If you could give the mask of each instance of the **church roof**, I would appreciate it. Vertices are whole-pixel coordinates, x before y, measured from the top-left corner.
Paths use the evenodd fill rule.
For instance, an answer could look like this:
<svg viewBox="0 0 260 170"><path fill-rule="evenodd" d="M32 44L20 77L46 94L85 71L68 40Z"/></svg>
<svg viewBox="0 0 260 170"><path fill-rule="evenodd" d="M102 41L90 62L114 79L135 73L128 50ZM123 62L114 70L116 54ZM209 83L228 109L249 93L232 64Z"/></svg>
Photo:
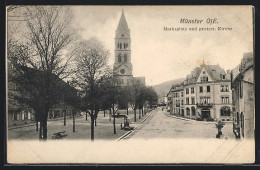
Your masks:
<svg viewBox="0 0 260 170"><path fill-rule="evenodd" d="M117 29L117 31L129 31L129 30L126 20L123 9L122 12L121 16Z"/></svg>

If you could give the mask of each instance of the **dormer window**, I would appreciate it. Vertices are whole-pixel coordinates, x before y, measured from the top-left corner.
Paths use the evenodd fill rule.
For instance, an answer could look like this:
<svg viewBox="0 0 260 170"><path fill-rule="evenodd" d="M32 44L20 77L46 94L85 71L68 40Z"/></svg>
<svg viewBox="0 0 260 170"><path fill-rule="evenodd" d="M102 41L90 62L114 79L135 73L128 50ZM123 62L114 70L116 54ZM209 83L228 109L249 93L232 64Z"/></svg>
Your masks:
<svg viewBox="0 0 260 170"><path fill-rule="evenodd" d="M208 82L208 77L206 76L202 76L201 78L201 82Z"/></svg>
<svg viewBox="0 0 260 170"><path fill-rule="evenodd" d="M222 75L222 79L225 80L225 75Z"/></svg>

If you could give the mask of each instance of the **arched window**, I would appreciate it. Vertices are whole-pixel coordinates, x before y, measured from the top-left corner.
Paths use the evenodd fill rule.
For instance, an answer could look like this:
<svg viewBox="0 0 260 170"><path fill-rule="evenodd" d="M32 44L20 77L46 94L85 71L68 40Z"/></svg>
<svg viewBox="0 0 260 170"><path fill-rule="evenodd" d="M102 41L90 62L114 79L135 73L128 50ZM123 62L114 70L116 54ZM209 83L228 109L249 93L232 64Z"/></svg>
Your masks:
<svg viewBox="0 0 260 170"><path fill-rule="evenodd" d="M121 55L119 53L118 58L118 62L122 62Z"/></svg>
<svg viewBox="0 0 260 170"><path fill-rule="evenodd" d="M120 47L120 43L118 43L117 46L118 50Z"/></svg>
<svg viewBox="0 0 260 170"><path fill-rule="evenodd" d="M124 62L127 62L127 54L124 54Z"/></svg>
<svg viewBox="0 0 260 170"><path fill-rule="evenodd" d="M188 108L186 108L186 115L190 115L190 109Z"/></svg>
<svg viewBox="0 0 260 170"><path fill-rule="evenodd" d="M220 115L223 116L230 116L231 112L230 109L231 108L227 106L223 106L220 110Z"/></svg>
<svg viewBox="0 0 260 170"><path fill-rule="evenodd" d="M122 43L120 43L120 49L122 49Z"/></svg>
<svg viewBox="0 0 260 170"><path fill-rule="evenodd" d="M192 116L195 116L195 107L192 106L192 108L191 106Z"/></svg>

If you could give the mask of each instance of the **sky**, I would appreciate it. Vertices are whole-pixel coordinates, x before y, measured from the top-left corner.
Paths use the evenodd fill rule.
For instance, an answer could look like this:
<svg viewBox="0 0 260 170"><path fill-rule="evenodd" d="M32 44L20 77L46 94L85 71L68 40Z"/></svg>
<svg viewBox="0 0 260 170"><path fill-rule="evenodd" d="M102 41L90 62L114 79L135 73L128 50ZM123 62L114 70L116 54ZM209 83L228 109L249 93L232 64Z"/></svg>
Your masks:
<svg viewBox="0 0 260 170"><path fill-rule="evenodd" d="M77 31L82 39L88 39L95 37L104 43L106 49L110 51L109 64L112 67L115 58L115 33L123 8L131 36L131 53L134 76L145 76L146 81L146 85L155 85L170 80L181 78L185 78L193 69L201 64L203 60L207 64L218 64L225 69L232 69L238 65L244 53L253 51L253 45L252 8L249 6L169 6L70 6L73 16L73 26ZM192 27L202 28L213 27L231 27L233 31L164 31L164 27L175 27L173 28L183 27L187 28ZM180 23L181 18L203 20L202 24L188 24ZM205 22L208 18L212 19L216 18L218 23L209 25Z"/></svg>

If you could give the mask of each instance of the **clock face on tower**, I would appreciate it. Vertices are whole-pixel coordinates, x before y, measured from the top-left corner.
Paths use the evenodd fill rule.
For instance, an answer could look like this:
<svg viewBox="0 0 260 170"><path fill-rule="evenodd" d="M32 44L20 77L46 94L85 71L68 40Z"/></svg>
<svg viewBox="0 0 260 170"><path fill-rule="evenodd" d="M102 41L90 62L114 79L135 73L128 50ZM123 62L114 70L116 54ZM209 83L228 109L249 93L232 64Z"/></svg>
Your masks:
<svg viewBox="0 0 260 170"><path fill-rule="evenodd" d="M125 72L124 68L123 70L122 68L120 71L121 74L124 74Z"/></svg>

